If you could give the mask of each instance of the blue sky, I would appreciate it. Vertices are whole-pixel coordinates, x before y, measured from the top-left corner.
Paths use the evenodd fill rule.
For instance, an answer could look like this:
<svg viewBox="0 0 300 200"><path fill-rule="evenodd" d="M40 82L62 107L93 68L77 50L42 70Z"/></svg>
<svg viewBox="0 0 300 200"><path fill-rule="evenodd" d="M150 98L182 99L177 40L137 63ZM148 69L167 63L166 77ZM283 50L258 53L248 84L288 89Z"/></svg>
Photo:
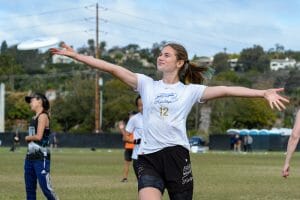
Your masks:
<svg viewBox="0 0 300 200"><path fill-rule="evenodd" d="M99 35L101 41L106 41L108 48L115 46L124 46L128 44L137 44L141 47L151 47L154 42L159 43L163 41L171 41L183 44L187 49L191 58L195 53L199 56L211 56L226 49L228 53L239 53L242 49L251 47L255 44L261 45L266 50L274 47L276 43L283 45L287 49L300 51L300 0L97 0L43 0L0 0L0 42L6 40L9 46L25 40L40 37L54 36L77 48L83 46L89 38L95 38L95 4L99 3L100 31Z"/></svg>

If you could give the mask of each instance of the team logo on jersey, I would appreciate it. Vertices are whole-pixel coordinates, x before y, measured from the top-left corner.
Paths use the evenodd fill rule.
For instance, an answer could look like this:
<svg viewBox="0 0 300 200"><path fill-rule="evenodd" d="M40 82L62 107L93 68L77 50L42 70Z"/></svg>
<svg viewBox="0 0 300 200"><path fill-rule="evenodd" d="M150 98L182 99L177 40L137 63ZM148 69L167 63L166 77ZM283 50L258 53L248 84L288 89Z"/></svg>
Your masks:
<svg viewBox="0 0 300 200"><path fill-rule="evenodd" d="M162 93L157 96L156 97L154 103L155 104L165 104L163 103L167 104L172 103L178 101L178 97L176 93Z"/></svg>

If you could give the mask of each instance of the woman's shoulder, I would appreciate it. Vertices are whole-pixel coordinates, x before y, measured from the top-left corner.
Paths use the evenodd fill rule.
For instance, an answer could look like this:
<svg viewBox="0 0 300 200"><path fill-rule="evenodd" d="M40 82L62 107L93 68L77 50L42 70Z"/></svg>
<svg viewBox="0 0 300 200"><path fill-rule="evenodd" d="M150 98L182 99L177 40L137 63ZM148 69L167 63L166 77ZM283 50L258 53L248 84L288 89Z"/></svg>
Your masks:
<svg viewBox="0 0 300 200"><path fill-rule="evenodd" d="M45 120L45 119L49 120L49 118L48 114L49 113L43 112L39 114L36 119L41 120Z"/></svg>
<svg viewBox="0 0 300 200"><path fill-rule="evenodd" d="M154 79L147 75L138 73L137 74L138 79L148 81L154 81Z"/></svg>
<svg viewBox="0 0 300 200"><path fill-rule="evenodd" d="M205 85L197 84L189 84L185 85L186 87L196 89L204 89L208 86Z"/></svg>

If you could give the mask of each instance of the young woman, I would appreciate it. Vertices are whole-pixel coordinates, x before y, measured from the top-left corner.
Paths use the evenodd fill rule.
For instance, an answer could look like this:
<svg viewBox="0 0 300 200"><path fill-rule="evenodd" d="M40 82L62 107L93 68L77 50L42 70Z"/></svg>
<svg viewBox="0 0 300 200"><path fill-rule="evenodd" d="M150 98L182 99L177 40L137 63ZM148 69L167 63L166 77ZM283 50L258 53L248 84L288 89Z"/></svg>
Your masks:
<svg viewBox="0 0 300 200"><path fill-rule="evenodd" d="M297 146L299 142L300 134L300 110L298 110L294 124L294 125L291 136L290 135L287 148L287 152L285 162L282 171L282 176L286 178L289 176L290 165L290 161L292 157L292 155L296 149Z"/></svg>
<svg viewBox="0 0 300 200"><path fill-rule="evenodd" d="M25 171L24 177L25 177L26 192L27 200L36 200L36 196L37 180L43 193L48 200L56 200L57 198L52 188L50 180L50 159L49 140L50 130L49 125L50 125L48 113L47 112L50 106L47 98L43 94L37 93L25 97L25 101L30 104L31 110L35 112L35 114L32 119L29 126L28 132L29 134L24 138L28 143L28 149L25 161L24 171Z"/></svg>
<svg viewBox="0 0 300 200"><path fill-rule="evenodd" d="M289 101L277 93L283 91L283 88L276 89L258 90L241 87L231 87L221 86L207 87L200 84L203 79L204 68L197 67L188 61L188 54L183 46L175 43L170 43L165 45L157 59L157 68L163 75L161 80L156 81L149 77L142 74L133 73L125 68L91 57L78 54L66 44L62 45L63 49L49 49L54 54L65 55L98 69L110 73L134 89L138 91L141 96L143 104L143 118L144 134L139 152L138 163L139 167L138 178L139 199L144 200L160 200L165 189L167 189L171 200L188 200L192 199L193 193L193 180L189 152L189 144L186 132L186 123L187 117L194 103L199 102L204 102L216 98L229 96L250 97L258 97L265 98L270 104L271 108L275 107L280 110L285 108L284 103Z"/></svg>

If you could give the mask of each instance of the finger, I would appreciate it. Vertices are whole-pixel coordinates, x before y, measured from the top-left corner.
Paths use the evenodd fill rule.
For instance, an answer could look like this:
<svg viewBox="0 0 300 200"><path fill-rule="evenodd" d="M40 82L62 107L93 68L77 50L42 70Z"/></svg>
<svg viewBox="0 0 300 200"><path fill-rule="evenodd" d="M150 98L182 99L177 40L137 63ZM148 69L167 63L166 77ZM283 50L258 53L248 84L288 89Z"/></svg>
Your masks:
<svg viewBox="0 0 300 200"><path fill-rule="evenodd" d="M272 109L273 109L273 105L272 102L269 101L269 105L271 108Z"/></svg>
<svg viewBox="0 0 300 200"><path fill-rule="evenodd" d="M276 92L280 92L284 91L284 88L276 88L275 90Z"/></svg>
<svg viewBox="0 0 300 200"><path fill-rule="evenodd" d="M281 96L280 100L282 100L288 103L289 103L289 99L285 96Z"/></svg>
<svg viewBox="0 0 300 200"><path fill-rule="evenodd" d="M57 53L58 51L58 49L54 48L50 48L50 52L53 53Z"/></svg>
<svg viewBox="0 0 300 200"><path fill-rule="evenodd" d="M277 102L282 109L286 109L285 105L280 101L277 101Z"/></svg>
<svg viewBox="0 0 300 200"><path fill-rule="evenodd" d="M280 111L281 111L281 109L277 103L275 101L274 103L275 107Z"/></svg>

